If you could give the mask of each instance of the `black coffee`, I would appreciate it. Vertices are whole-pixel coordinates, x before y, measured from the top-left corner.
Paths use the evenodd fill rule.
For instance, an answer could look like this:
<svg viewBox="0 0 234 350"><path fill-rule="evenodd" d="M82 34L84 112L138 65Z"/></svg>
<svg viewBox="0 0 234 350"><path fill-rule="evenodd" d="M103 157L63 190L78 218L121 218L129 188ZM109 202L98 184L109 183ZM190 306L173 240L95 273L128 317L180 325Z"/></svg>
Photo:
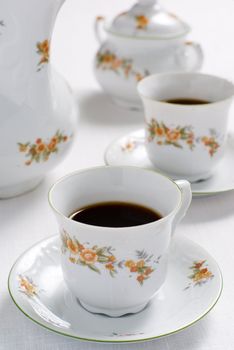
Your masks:
<svg viewBox="0 0 234 350"><path fill-rule="evenodd" d="M80 209L70 215L71 219L78 222L96 226L109 227L125 227L136 226L146 224L161 219L162 217L160 214L153 210L143 206L131 203L123 202L104 202L91 205Z"/></svg>
<svg viewBox="0 0 234 350"><path fill-rule="evenodd" d="M194 105L207 104L212 103L209 101L197 99L185 98L177 98L175 99L171 99L162 101L165 102L174 104L189 105Z"/></svg>

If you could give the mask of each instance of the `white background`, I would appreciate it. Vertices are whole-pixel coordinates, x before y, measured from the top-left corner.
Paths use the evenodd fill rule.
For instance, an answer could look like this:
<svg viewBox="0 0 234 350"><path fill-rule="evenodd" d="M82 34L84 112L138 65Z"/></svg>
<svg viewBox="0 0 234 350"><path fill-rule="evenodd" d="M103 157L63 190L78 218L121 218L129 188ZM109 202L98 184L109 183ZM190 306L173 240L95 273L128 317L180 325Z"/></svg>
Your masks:
<svg viewBox="0 0 234 350"><path fill-rule="evenodd" d="M64 162L46 178L43 184L33 192L17 198L0 202L0 350L23 349L57 350L90 349L96 350L111 349L188 350L234 350L234 280L233 276L234 262L234 192L207 198L194 199L187 216L177 230L177 235L184 235L199 243L211 253L218 262L222 270L224 278L224 290L221 299L215 308L207 317L192 327L176 335L149 343L134 345L98 345L80 342L51 333L34 324L16 309L7 292L7 277L11 266L21 253L37 241L56 233L57 226L47 202L47 193L50 186L60 176L77 169L103 164L103 152L110 141L116 137L143 125L143 117L141 113L129 112L112 105L99 88L95 81L92 70L92 62L97 46L93 31L93 21L96 15L113 15L127 8L134 1L124 0L67 0L59 14L55 28L53 43L52 60L56 67L67 79L74 89L80 112L79 132L74 147ZM192 26L193 31L189 37L200 42L204 48L205 60L203 71L220 75L234 80L234 0L162 0L164 6L178 14ZM230 117L232 125L234 108Z"/></svg>

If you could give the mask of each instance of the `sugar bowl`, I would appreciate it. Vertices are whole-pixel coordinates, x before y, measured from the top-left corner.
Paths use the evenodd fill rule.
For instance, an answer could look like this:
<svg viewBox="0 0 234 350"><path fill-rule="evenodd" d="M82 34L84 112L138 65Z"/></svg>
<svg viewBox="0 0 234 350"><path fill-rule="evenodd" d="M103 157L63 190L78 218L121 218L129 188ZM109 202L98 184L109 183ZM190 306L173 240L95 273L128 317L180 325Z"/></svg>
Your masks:
<svg viewBox="0 0 234 350"><path fill-rule="evenodd" d="M200 44L186 40L187 35L190 31L190 27L183 21L174 14L165 10L158 4L157 0L138 0L138 2L129 10L118 15L112 21L107 22L104 17L100 16L96 18L95 27L96 36L100 46L95 58L94 67L96 78L103 89L111 98L116 103L124 107L135 109L141 108L141 102L137 93L136 85L141 79L150 74L172 71L195 71L200 69L203 61L203 53Z"/></svg>

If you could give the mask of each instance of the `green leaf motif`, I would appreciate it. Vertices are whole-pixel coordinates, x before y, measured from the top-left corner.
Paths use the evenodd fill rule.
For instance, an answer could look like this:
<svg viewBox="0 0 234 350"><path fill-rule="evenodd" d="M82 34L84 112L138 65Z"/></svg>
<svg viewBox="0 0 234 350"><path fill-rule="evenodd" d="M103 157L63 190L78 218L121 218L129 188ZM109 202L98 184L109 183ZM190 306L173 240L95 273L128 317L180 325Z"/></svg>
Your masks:
<svg viewBox="0 0 234 350"><path fill-rule="evenodd" d="M97 273L101 274L100 270L95 266L93 265L87 265L89 269Z"/></svg>

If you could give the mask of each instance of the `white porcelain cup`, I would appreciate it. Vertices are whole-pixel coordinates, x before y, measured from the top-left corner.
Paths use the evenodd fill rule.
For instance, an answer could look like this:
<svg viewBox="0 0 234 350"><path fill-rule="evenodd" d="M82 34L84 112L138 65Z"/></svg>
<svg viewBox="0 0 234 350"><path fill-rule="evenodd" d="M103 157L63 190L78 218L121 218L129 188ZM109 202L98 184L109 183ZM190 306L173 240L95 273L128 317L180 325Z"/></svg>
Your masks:
<svg viewBox="0 0 234 350"><path fill-rule="evenodd" d="M77 172L67 176L58 181L49 192L49 201L58 221L61 239L61 261L64 278L68 287L72 293L86 309L92 312L106 314L113 317L117 317L129 313L135 313L143 309L154 296L165 281L166 276L169 247L172 235L176 226L185 214L191 202L191 193L190 184L184 180L176 182L154 171L133 167L99 167ZM68 217L77 210L91 204L112 201L129 202L145 206L159 212L163 217L157 221L138 226L115 228L94 226L74 221Z"/></svg>
<svg viewBox="0 0 234 350"><path fill-rule="evenodd" d="M156 167L175 179L180 178L185 178L191 182L205 179L211 176L213 170L224 154L225 150L225 143L227 134L228 114L234 93L234 85L225 79L210 75L197 73L167 73L163 74L153 75L142 80L138 85L138 90L143 102L145 113L146 147L148 155L151 161ZM197 99L211 102L206 104L190 105L162 102L167 100L180 98Z"/></svg>

